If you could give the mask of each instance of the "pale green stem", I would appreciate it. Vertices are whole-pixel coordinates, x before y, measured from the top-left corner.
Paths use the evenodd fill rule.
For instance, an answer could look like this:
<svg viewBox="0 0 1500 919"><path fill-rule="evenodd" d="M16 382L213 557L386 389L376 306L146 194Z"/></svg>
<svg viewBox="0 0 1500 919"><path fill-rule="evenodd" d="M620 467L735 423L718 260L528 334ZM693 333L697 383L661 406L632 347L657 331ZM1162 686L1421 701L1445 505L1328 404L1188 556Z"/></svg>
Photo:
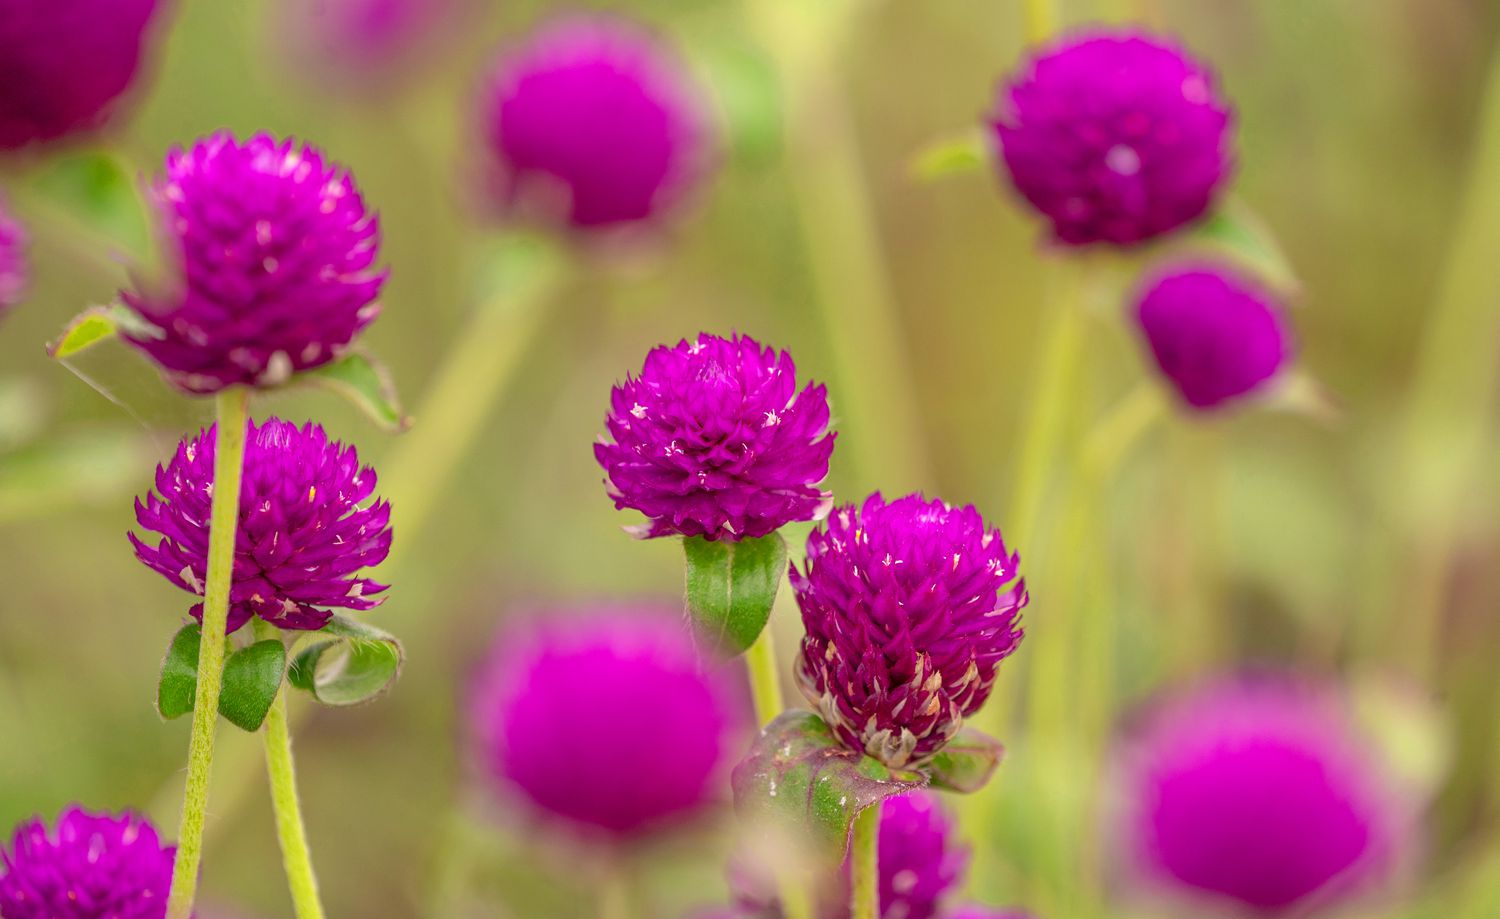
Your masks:
<svg viewBox="0 0 1500 919"><path fill-rule="evenodd" d="M222 390L217 397L217 431L203 615L187 775L172 884L168 900L167 919L187 919L191 915L198 881L225 654L227 618L236 537L247 420L249 391L241 386Z"/></svg>
<svg viewBox="0 0 1500 919"><path fill-rule="evenodd" d="M864 808L857 816L854 823L851 844L851 919L879 919L878 831L880 822L881 806L877 803Z"/></svg>
<svg viewBox="0 0 1500 919"><path fill-rule="evenodd" d="M287 692L284 684L279 690L266 718L264 726L264 745L276 828L286 876L297 919L323 919L324 913L320 900L298 796L287 711ZM254 626L257 638L280 640L279 630L274 626L257 619Z"/></svg>
<svg viewBox="0 0 1500 919"><path fill-rule="evenodd" d="M1058 22L1055 0L1023 0L1025 9L1025 32L1028 43L1032 45L1040 44L1050 38L1057 31Z"/></svg>
<svg viewBox="0 0 1500 919"><path fill-rule="evenodd" d="M745 654L745 661L750 680L755 713L760 727L768 724L778 716L785 708L776 661L773 631L769 622Z"/></svg>
<svg viewBox="0 0 1500 919"><path fill-rule="evenodd" d="M632 919L634 912L631 905L632 899L628 869L623 859L619 859L606 866L601 878L598 894L598 919Z"/></svg>

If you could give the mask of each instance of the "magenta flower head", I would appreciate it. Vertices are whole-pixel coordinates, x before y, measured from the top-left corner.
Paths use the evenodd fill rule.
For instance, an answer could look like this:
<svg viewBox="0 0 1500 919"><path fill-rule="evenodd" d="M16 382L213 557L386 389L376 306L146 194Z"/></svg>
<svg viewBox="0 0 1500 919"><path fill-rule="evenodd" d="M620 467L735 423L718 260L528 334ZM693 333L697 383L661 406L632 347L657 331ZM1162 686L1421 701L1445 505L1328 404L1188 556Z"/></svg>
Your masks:
<svg viewBox="0 0 1500 919"><path fill-rule="evenodd" d="M117 817L106 814L92 814L74 806L61 813L54 833L39 819L19 825L8 848L0 844L0 915L7 919L161 919L165 914L176 848L162 845L154 828L143 817L128 812Z"/></svg>
<svg viewBox="0 0 1500 919"><path fill-rule="evenodd" d="M486 87L484 115L498 198L506 210L539 216L547 223L585 229L629 225L659 217L683 200L706 174L712 137L707 112L691 75L662 42L639 25L623 19L593 16L558 19L542 27L521 44L503 54Z"/></svg>
<svg viewBox="0 0 1500 919"><path fill-rule="evenodd" d="M470 711L482 763L504 798L522 802L531 813L582 836L627 841L699 815L713 798L740 722L730 692L715 676L703 672L677 612L668 608L602 607L569 617L555 611L531 626L504 630L483 668L471 698Z"/></svg>
<svg viewBox="0 0 1500 919"><path fill-rule="evenodd" d="M0 317L21 300L25 290L27 279L27 272L25 259L26 235L21 225L0 208Z"/></svg>
<svg viewBox="0 0 1500 919"><path fill-rule="evenodd" d="M1150 881L1167 890L1268 916L1299 914L1352 898L1392 871L1406 821L1385 779L1379 757L1352 726L1349 715L1331 692L1285 680L1263 677L1211 685L1187 696L1167 701L1147 719L1127 758L1125 842Z"/></svg>
<svg viewBox="0 0 1500 919"><path fill-rule="evenodd" d="M798 685L844 744L896 768L920 765L941 749L988 697L1001 661L1013 652L1021 641L1020 612L1029 600L1024 581L1017 581L1019 557L1008 552L999 531L987 527L977 510L912 495L888 503L876 492L861 507L843 506L808 537L805 571L792 570L791 578L806 631L797 668Z"/></svg>
<svg viewBox="0 0 1500 919"><path fill-rule="evenodd" d="M990 123L1015 190L1051 221L1055 238L1068 246L1103 242L1127 246L1150 240L1195 220L1208 209L1232 170L1232 120L1228 105L1217 96L1212 74L1171 43L1133 30L1099 30L1070 37L1037 52L1001 92Z"/></svg>
<svg viewBox="0 0 1500 919"><path fill-rule="evenodd" d="M364 204L350 176L312 147L257 134L243 144L227 133L218 133L168 155L165 174L151 189L167 235L175 245L182 276L168 294L129 292L122 298L156 329L128 339L162 366L169 379L187 392L212 393L231 385L273 386L285 381L292 373L317 367L338 357L356 335L379 314L377 297L386 275L375 267L379 237L377 218Z"/></svg>
<svg viewBox="0 0 1500 919"><path fill-rule="evenodd" d="M614 388L606 424L612 440L600 439L594 453L607 475L606 486L617 507L639 510L650 522L632 530L643 538L676 535L734 540L766 536L789 522L819 519L827 514L833 497L819 486L827 474L835 436L827 431L830 415L825 386L809 383L799 391L792 357L741 335L724 338L701 333L697 339L655 348L648 355L640 375Z"/></svg>
<svg viewBox="0 0 1500 919"><path fill-rule="evenodd" d="M1225 268L1206 266L1177 266L1157 275L1139 297L1135 319L1158 366L1188 405L1199 410L1211 409L1261 389L1277 375L1293 352L1291 334L1279 304L1265 290Z"/></svg>
<svg viewBox="0 0 1500 919"><path fill-rule="evenodd" d="M360 466L355 448L329 439L321 427L309 423L301 427L273 418L258 427L251 421L248 428L227 631L239 630L253 615L286 630L318 630L330 620L332 607L365 611L381 604L386 586L357 576L360 569L383 562L391 548L390 505L382 500L369 501L377 484L374 470ZM182 442L169 462L156 470L156 491L134 505L139 527L160 535L154 546L129 533L138 559L179 587L202 597L207 569L208 535L214 471L216 425ZM189 610L194 619L202 620L202 603Z"/></svg>
<svg viewBox="0 0 1500 919"><path fill-rule="evenodd" d="M157 0L0 0L0 149L12 150L100 126L136 77L151 18L166 2Z"/></svg>

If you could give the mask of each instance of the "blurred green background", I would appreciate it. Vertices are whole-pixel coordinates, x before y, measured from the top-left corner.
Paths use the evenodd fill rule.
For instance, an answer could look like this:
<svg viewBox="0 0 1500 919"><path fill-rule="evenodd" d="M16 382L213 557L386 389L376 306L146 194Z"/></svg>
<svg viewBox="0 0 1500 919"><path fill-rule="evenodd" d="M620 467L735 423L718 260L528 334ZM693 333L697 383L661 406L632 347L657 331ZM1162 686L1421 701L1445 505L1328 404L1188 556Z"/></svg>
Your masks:
<svg viewBox="0 0 1500 919"><path fill-rule="evenodd" d="M1500 585L1494 370L1500 340L1500 143L1483 143L1485 94L1500 10L1480 0L1075 0L1065 21L1137 18L1175 33L1217 68L1240 117L1238 200L1273 230L1296 275L1300 367L1326 390L1337 411L1314 416L1269 405L1203 421L1172 412L1143 434L1096 496L1070 460L1119 400L1155 384L1123 317L1123 294L1148 252L1093 272L1078 388L1068 395L1036 527L1015 540L1033 591L1026 644L1006 667L992 707L1010 753L992 790L958 805L977 852L969 883L973 896L1054 917L1119 915L1096 783L1107 779L1112 726L1151 691L1197 674L1263 660L1347 678L1431 802L1424 861L1390 916L1500 916ZM530 335L516 322L517 373L478 426L450 481L397 482L403 494L431 490L431 517L408 537L397 498L391 599L371 617L408 641L409 661L395 692L367 708L308 712L297 740L306 817L331 916L586 916L589 889L572 854L507 823L470 780L458 694L496 623L520 603L613 595L675 597L682 573L678 546L624 537L591 455L611 387L655 345L702 331L740 330L793 352L801 373L829 382L840 435L830 486L841 499L922 489L1012 523L1017 456L1045 337L1046 301L1068 267L1039 244L1039 227L984 169L923 181L910 168L919 151L971 129L1023 47L1019 3L836 1L806 18L761 18L782 0L643 0L606 6L656 24L675 39L709 89L726 132L721 168L691 214L653 246L578 256ZM169 834L175 826L188 723L161 724L151 707L160 655L187 606L184 596L131 558L131 503L181 434L206 422L211 405L171 394L148 365L116 347L81 364L124 408L47 359L42 347L82 306L108 301L125 275L97 246L37 209L43 163L8 165L3 179L32 235L32 296L0 326L0 412L43 445L0 457L0 827L67 805L147 808ZM483 300L499 231L481 218L473 89L495 48L551 10L547 2L460 2L428 56L380 79L334 80L288 50L287 10L315 1L176 2L136 100L103 141L141 175L154 172L167 148L219 128L297 135L348 165L382 218L391 282L366 344L387 361L412 409ZM249 916L289 915L257 746L223 725L203 884L207 901ZM643 915L668 917L724 899L722 826L639 854ZM254 413L321 421L378 467L424 428L392 438L329 394L298 392L258 400ZM778 607L784 661L795 639L794 609Z"/></svg>

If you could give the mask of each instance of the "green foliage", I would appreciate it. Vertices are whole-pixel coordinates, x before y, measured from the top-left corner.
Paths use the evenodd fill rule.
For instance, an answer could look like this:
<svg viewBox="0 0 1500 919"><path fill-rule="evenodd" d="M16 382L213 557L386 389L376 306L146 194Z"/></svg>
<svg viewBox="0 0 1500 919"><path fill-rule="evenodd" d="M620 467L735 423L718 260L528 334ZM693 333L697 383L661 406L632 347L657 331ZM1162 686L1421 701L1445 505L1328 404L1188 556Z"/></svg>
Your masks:
<svg viewBox="0 0 1500 919"><path fill-rule="evenodd" d="M334 392L345 398L372 421L387 431L405 431L412 421L403 411L392 377L384 365L365 353L355 350L336 360L300 375L300 379Z"/></svg>
<svg viewBox="0 0 1500 919"><path fill-rule="evenodd" d="M752 645L766 624L787 565L787 547L779 532L764 537L737 541L710 541L698 536L684 539L686 562L686 599L690 618L701 641L717 652L730 656L741 654Z"/></svg>
<svg viewBox="0 0 1500 919"><path fill-rule="evenodd" d="M371 701L387 691L398 677L404 658L402 646L395 637L379 629L336 614L323 629L316 633L309 644L296 655L289 674L289 681L294 687L312 694L318 701L331 706L349 706Z"/></svg>
<svg viewBox="0 0 1500 919"><path fill-rule="evenodd" d="M196 681L196 672L201 640L201 626L195 622L179 630L173 637L163 661L159 682L157 698L157 710L161 717L168 720L180 717L192 711L195 703Z"/></svg>
<svg viewBox="0 0 1500 919"><path fill-rule="evenodd" d="M939 752L924 769L933 788L963 793L977 792L987 784L998 767L1004 751L1000 743L984 734L971 729L964 729Z"/></svg>
<svg viewBox="0 0 1500 919"><path fill-rule="evenodd" d="M286 670L285 646L277 639L266 639L234 651L226 657L218 712L226 719L245 731L256 731L263 722L281 686ZM197 684L197 671L201 638L201 625L193 622L179 630L173 637L163 661L157 695L157 709L162 718L170 720L183 716L194 710Z"/></svg>

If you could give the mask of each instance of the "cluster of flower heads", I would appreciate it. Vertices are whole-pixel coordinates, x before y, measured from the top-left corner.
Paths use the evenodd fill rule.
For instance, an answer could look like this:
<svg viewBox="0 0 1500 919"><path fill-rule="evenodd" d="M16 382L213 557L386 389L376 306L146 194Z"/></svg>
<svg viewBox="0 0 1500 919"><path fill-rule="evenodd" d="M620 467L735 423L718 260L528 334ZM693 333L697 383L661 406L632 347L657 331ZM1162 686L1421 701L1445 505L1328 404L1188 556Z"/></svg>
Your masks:
<svg viewBox="0 0 1500 919"><path fill-rule="evenodd" d="M327 623L334 609L369 610L380 603L387 586L358 576L359 571L384 561L391 546L390 505L382 500L371 501L376 484L376 472L360 465L355 448L330 439L319 425L294 425L272 417L261 425L248 424L227 630L234 632L255 616L288 630L317 630ZM156 491L135 502L136 518L141 529L160 535L153 546L133 533L129 537L141 561L179 587L201 597L206 579L217 428L213 426L182 442L168 463L156 468ZM202 603L192 606L191 615L202 621Z"/></svg>
<svg viewBox="0 0 1500 919"><path fill-rule="evenodd" d="M27 240L25 232L18 222L0 207L0 316L19 303L23 296L27 281L25 250Z"/></svg>
<svg viewBox="0 0 1500 919"><path fill-rule="evenodd" d="M176 848L163 846L154 828L142 817L129 813L118 816L90 813L74 806L62 812L53 830L39 819L23 823L16 830L9 846L0 845L0 915L7 919L161 919L165 914Z"/></svg>
<svg viewBox="0 0 1500 919"><path fill-rule="evenodd" d="M168 156L165 173L151 190L180 271L161 291L129 291L121 296L152 328L127 339L157 362L174 383L192 393L213 393L231 385L273 386L284 382L295 372L315 368L336 358L379 313L377 299L386 274L375 267L379 240L378 219L367 209L350 176L311 146L260 134L242 143L228 133L216 133Z"/></svg>

